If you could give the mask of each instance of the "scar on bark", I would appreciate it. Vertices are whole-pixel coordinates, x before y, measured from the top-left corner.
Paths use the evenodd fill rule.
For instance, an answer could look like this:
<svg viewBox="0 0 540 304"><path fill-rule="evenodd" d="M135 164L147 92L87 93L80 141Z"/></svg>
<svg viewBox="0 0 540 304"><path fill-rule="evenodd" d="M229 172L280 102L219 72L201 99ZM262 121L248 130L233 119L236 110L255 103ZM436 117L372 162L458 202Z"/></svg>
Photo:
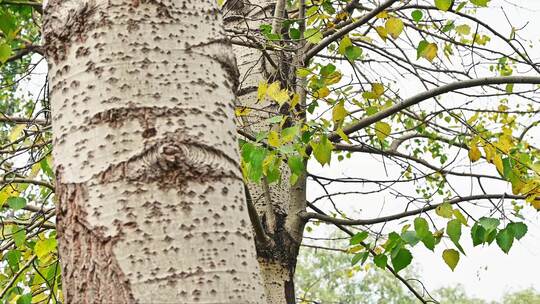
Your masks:
<svg viewBox="0 0 540 304"><path fill-rule="evenodd" d="M154 182L159 181L164 186L181 186L192 180L205 181L226 178L242 179L238 162L219 150L207 145L185 141L167 140L158 142L126 161L112 165L99 175L102 182L109 182L122 179L149 182Z"/></svg>

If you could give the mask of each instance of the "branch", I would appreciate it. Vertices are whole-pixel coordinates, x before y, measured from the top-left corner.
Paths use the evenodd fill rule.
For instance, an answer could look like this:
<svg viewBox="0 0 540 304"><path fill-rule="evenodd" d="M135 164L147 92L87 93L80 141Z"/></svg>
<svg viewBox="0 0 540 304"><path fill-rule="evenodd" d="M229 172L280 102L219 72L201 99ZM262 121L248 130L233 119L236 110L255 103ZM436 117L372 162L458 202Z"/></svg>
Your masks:
<svg viewBox="0 0 540 304"><path fill-rule="evenodd" d="M306 220L315 219L337 225L370 225L389 222L390 221L398 220L403 218L421 214L435 209L445 203L449 203L451 205L457 204L468 201L490 199L525 199L525 196L504 194L487 194L483 195L477 195L457 198L441 203L433 205L429 205L423 208L404 212L392 215L380 217L372 219L364 219L352 220L335 218L327 215L323 215L319 213L314 213L304 212L299 215ZM312 204L308 204L312 209L316 210Z"/></svg>
<svg viewBox="0 0 540 304"><path fill-rule="evenodd" d="M245 186L244 184L247 205L248 209L249 216L255 233L255 240L260 244L265 247L269 247L273 245L273 240L267 235L264 227L255 207L253 204L252 198L250 194L249 189L246 184Z"/></svg>
<svg viewBox="0 0 540 304"><path fill-rule="evenodd" d="M309 50L306 50L304 57L304 62L307 62L319 52L324 49L333 42L340 38L344 36L353 30L365 24L373 18L378 14L386 9L399 0L388 0L382 4L365 15L355 22L343 27L333 34L327 37L315 45L308 45Z"/></svg>
<svg viewBox="0 0 540 304"><path fill-rule="evenodd" d="M12 183L25 184L30 184L47 187L48 188L53 191L55 191L55 187L51 184L47 182L43 181L29 179L19 178L8 178L10 179L5 179L1 181L0 182L0 186L4 186Z"/></svg>
<svg viewBox="0 0 540 304"><path fill-rule="evenodd" d="M7 292L13 285L17 280L20 275L32 264L37 257L37 255L33 255L14 275L9 282L5 285L4 289L0 292L0 298L3 298L6 294Z"/></svg>
<svg viewBox="0 0 540 304"><path fill-rule="evenodd" d="M506 77L490 77L474 79L459 81L438 87L421 93L407 99L397 104L359 121L344 129L343 132L348 135L371 125L416 104L431 98L450 92L467 88L487 85L504 84L519 84L540 84L540 77L530 76L508 76ZM334 132L329 137L330 141L337 142L341 139L340 135ZM311 152L310 146L307 151Z"/></svg>
<svg viewBox="0 0 540 304"><path fill-rule="evenodd" d="M389 157L392 156L405 159L411 160L424 166L434 171L445 175L449 175L471 177L478 177L499 180L503 180L505 179L496 176L480 174L476 174L463 172L456 172L435 166L426 160L405 154L396 151L388 150L380 150L373 148L361 146L355 146L349 145L337 144L335 146L335 150L376 154Z"/></svg>
<svg viewBox="0 0 540 304"><path fill-rule="evenodd" d="M406 286L408 290L412 292L417 299L423 303L428 303L418 291L416 291L414 287L406 280L397 273L391 266L387 265L386 268L399 280ZM355 234L344 226L339 224L335 224L339 229L343 231L350 236L354 236ZM375 251L369 247L366 243L360 241L360 245L361 245L369 251L372 256L376 255ZM315 206L308 203L309 206L319 214L321 215L328 216L324 212Z"/></svg>

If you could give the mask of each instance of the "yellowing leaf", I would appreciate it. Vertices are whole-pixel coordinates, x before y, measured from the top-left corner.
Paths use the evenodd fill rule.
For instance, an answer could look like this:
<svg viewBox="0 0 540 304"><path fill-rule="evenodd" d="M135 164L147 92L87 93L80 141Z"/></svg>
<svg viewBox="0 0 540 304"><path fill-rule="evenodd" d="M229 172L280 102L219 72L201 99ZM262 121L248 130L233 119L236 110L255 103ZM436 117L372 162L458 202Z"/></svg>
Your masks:
<svg viewBox="0 0 540 304"><path fill-rule="evenodd" d="M322 135L319 141L315 142L313 140L310 144L313 149L313 154L318 162L322 165L324 166L326 164L330 164L331 158L331 153L334 148L334 145L328 139L325 135Z"/></svg>
<svg viewBox="0 0 540 304"><path fill-rule="evenodd" d="M453 249L447 249L446 251L445 249L442 255L443 259L447 265L451 268L452 271L454 271L459 261L460 256L459 252Z"/></svg>
<svg viewBox="0 0 540 304"><path fill-rule="evenodd" d="M275 147L279 147L281 143L280 142L279 134L277 132L273 131L271 131L268 136L268 144L271 146Z"/></svg>
<svg viewBox="0 0 540 304"><path fill-rule="evenodd" d="M504 175L504 167L501 156L498 154L493 157L493 163L496 167L498 171L501 175Z"/></svg>
<svg viewBox="0 0 540 304"><path fill-rule="evenodd" d="M308 69L304 68L301 68L296 71L297 76L301 77L302 78L306 77L312 72Z"/></svg>
<svg viewBox="0 0 540 304"><path fill-rule="evenodd" d="M346 51L346 49L350 46L352 46L352 42L350 38L347 36L345 36L341 41L339 45L338 50L339 54L344 55L345 55Z"/></svg>
<svg viewBox="0 0 540 304"><path fill-rule="evenodd" d="M321 31L320 30L315 28L310 28L312 29L307 29L304 34L305 37L307 41L313 44L317 44L323 39L323 35Z"/></svg>
<svg viewBox="0 0 540 304"><path fill-rule="evenodd" d="M376 16L376 18L383 19L385 19L389 17L388 13L387 11L383 11L379 13Z"/></svg>
<svg viewBox="0 0 540 304"><path fill-rule="evenodd" d="M266 93L270 98L275 99L275 97L279 94L281 90L280 87L280 83L277 81L268 86L266 92Z"/></svg>
<svg viewBox="0 0 540 304"><path fill-rule="evenodd" d="M237 117L244 116L248 115L251 111L252 110L246 107L237 107L235 111L235 114Z"/></svg>
<svg viewBox="0 0 540 304"><path fill-rule="evenodd" d="M378 34L383 40L383 41L387 41L386 40L388 36L388 33L386 28L382 26L379 26L375 27L375 29Z"/></svg>
<svg viewBox="0 0 540 304"><path fill-rule="evenodd" d="M400 18L391 17L386 21L385 28L387 32L393 39L397 39L403 30L404 26L403 22Z"/></svg>
<svg viewBox="0 0 540 304"><path fill-rule="evenodd" d="M23 124L17 124L12 130L9 135L9 137L8 137L10 141L14 141L17 140L25 128L25 125Z"/></svg>
<svg viewBox="0 0 540 304"><path fill-rule="evenodd" d="M464 24L456 27L455 30L458 34L463 35L469 35L471 31L471 29L469 25Z"/></svg>
<svg viewBox="0 0 540 304"><path fill-rule="evenodd" d="M372 91L375 95L377 99L378 98L383 95L385 90L383 85L379 83L373 83L372 86Z"/></svg>
<svg viewBox="0 0 540 304"><path fill-rule="evenodd" d="M337 83L341 80L342 76L342 74L338 71L336 71L332 73L325 78L325 83L328 85L336 84Z"/></svg>
<svg viewBox="0 0 540 304"><path fill-rule="evenodd" d="M292 100L291 101L291 108L294 109L299 102L300 101L300 97L299 94L295 93L293 96Z"/></svg>
<svg viewBox="0 0 540 304"><path fill-rule="evenodd" d="M50 253L53 253L57 246L56 239L52 238L50 239L40 240L39 239L35 245L34 250L35 254L37 255L40 260L44 260Z"/></svg>
<svg viewBox="0 0 540 304"><path fill-rule="evenodd" d="M391 127L388 123L379 121L375 125L376 135L378 139L382 141L388 137L391 133Z"/></svg>
<svg viewBox="0 0 540 304"><path fill-rule="evenodd" d="M335 124L336 123L337 124L343 121L344 119L348 114L348 113L344 106L344 100L342 100L336 104L333 109L332 114L332 118Z"/></svg>
<svg viewBox="0 0 540 304"><path fill-rule="evenodd" d="M275 101L280 105L281 105L289 101L289 95L287 90L281 90L274 98Z"/></svg>
<svg viewBox="0 0 540 304"><path fill-rule="evenodd" d="M257 100L260 101L265 98L267 92L268 86L267 82L265 81L261 81L258 87Z"/></svg>
<svg viewBox="0 0 540 304"><path fill-rule="evenodd" d="M438 49L437 44L433 43L429 43L425 48L421 54L421 56L431 62L433 61L433 60L437 55Z"/></svg>
<svg viewBox="0 0 540 304"><path fill-rule="evenodd" d="M435 0L434 3L436 7L440 10L445 11L447 11L452 7L454 0Z"/></svg>
<svg viewBox="0 0 540 304"><path fill-rule="evenodd" d="M324 98L330 95L330 89L329 91L328 87L323 87L316 92L315 97L318 98Z"/></svg>
<svg viewBox="0 0 540 304"><path fill-rule="evenodd" d="M468 153L469 157L469 159L473 162L474 162L478 161L481 157L482 156L480 151L476 144L471 146Z"/></svg>
<svg viewBox="0 0 540 304"><path fill-rule="evenodd" d="M337 134L346 142L350 144L352 144L352 143L349 138L344 132L342 128L338 128L336 131Z"/></svg>

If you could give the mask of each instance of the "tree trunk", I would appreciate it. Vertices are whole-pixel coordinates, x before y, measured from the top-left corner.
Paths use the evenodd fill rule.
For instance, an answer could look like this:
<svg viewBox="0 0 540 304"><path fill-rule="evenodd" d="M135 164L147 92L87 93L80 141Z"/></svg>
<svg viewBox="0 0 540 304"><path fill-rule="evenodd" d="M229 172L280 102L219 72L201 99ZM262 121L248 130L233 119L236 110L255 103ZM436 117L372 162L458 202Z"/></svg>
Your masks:
<svg viewBox="0 0 540 304"><path fill-rule="evenodd" d="M55 149L54 155L57 178L58 211L57 215L59 252L63 269L63 289L66 303L265 303L246 207L233 120L233 90L237 83L237 72L230 47L226 42L215 0L97 0L93 1L51 0L46 8L44 30L47 55L50 65L49 79Z"/></svg>
<svg viewBox="0 0 540 304"><path fill-rule="evenodd" d="M272 240L272 244L265 244L257 243L257 253L268 301L273 304L295 304L295 293L293 280L297 257L302 239L305 222L296 214L306 210L306 185L305 176L300 177L296 185L290 186L290 172L288 166L284 164L281 168L282 178L280 184L266 185L264 179L261 184L248 184L249 191L260 218L263 222L267 234ZM260 81L280 81L283 87L294 89L294 84L290 83L289 75L294 72L289 71L290 67L290 58L284 59L287 54L266 50L264 55L258 48L235 45L234 50L238 64L241 82L237 91L239 105L248 107L253 110L240 121L239 128L250 134L270 130L271 126L268 122L268 118L279 115L282 111L277 103L269 101L257 101L257 88ZM243 1L229 0L225 7L226 16L225 23L226 28L245 33L249 36L255 35L253 29L259 29L260 24L273 24L275 29L277 24L282 24L272 17L276 14L276 4L281 3L277 9L284 9L285 1L267 0L259 0ZM275 63L279 66L274 66L271 62Z"/></svg>

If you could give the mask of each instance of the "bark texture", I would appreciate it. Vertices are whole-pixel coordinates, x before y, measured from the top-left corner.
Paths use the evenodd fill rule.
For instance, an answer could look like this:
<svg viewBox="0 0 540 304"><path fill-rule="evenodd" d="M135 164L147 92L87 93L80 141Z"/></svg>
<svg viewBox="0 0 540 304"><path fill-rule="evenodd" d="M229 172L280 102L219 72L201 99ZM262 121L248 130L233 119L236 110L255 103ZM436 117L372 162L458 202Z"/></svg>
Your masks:
<svg viewBox="0 0 540 304"><path fill-rule="evenodd" d="M265 303L245 201L244 189L240 172L233 114L233 91L237 84L237 70L225 37L215 0L96 0L92 1L52 0L46 6L44 32L47 55L50 65L49 79L55 149L54 154L59 204L57 216L59 251L63 269L63 287L66 303Z"/></svg>
<svg viewBox="0 0 540 304"><path fill-rule="evenodd" d="M281 168L282 178L280 184L249 184L248 186L252 200L262 221L267 234L272 240L272 244L263 244L257 243L257 254L269 303L278 304L288 304L295 303L295 293L293 280L297 257L302 238L305 222L296 214L306 209L305 182L305 177L300 177L298 183L293 186L289 185L290 173L288 166L283 164ZM247 133L254 134L261 131L270 131L272 126L268 122L268 118L282 114L288 115L288 109L282 108L276 103L268 100L257 102L257 89L260 81L274 82L279 80L283 86L293 91L295 87L290 78L291 70L289 54L268 50L262 51L253 47L235 45L234 50L237 60L240 73L240 82L237 92L239 106L243 106L252 109L250 113L242 118L238 126ZM228 0L224 8L225 14L225 26L233 33L247 33L248 39L239 34L237 38L253 44L253 38L264 41L262 37L252 37L261 24L281 24L280 18L276 19L276 15L283 16L279 10L284 10L285 2L273 0L254 0L246 1Z"/></svg>

